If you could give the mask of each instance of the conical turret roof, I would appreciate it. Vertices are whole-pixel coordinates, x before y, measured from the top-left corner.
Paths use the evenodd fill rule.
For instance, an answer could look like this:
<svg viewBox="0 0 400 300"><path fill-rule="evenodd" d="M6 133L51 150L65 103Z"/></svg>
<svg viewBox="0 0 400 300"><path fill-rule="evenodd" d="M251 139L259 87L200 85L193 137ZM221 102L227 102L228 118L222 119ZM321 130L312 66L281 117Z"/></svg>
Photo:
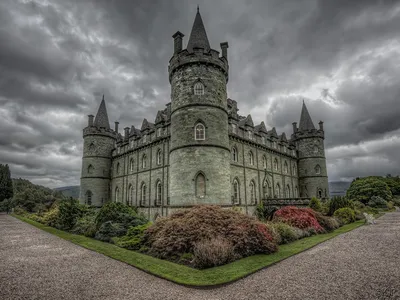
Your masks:
<svg viewBox="0 0 400 300"><path fill-rule="evenodd" d="M199 7L195 18L190 36L187 47L188 52L193 52L193 48L204 48L205 52L210 50L210 46L205 29L201 16L199 12Z"/></svg>
<svg viewBox="0 0 400 300"><path fill-rule="evenodd" d="M303 104L301 114L299 126L299 130L308 130L315 129L315 127L310 116L306 106L303 99Z"/></svg>
<svg viewBox="0 0 400 300"><path fill-rule="evenodd" d="M104 94L103 97L97 113L94 122L94 126L98 127L99 128L103 128L110 129L109 121L106 107L104 98Z"/></svg>

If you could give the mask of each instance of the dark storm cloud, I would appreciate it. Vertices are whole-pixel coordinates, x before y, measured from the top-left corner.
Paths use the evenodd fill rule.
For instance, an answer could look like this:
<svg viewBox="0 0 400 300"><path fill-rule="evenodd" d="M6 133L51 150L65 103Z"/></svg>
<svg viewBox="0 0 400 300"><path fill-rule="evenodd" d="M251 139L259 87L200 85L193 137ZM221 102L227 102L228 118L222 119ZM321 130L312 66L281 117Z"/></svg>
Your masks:
<svg viewBox="0 0 400 300"><path fill-rule="evenodd" d="M185 34L184 43L188 40L196 9L199 4L211 46L219 51L219 42L229 41L230 81L228 85L228 95L239 102L239 113L246 115L251 112L256 123L266 121L268 127L276 126L279 132L285 131L290 136L291 122L299 120L302 99L305 99L316 126L320 119L325 121L327 155L331 179L367 175L380 163L382 174L395 173L387 160L399 167L395 149L398 145L399 111L397 103L400 98L400 48L398 36L400 25L400 9L398 1L231 1L141 1L121 0L105 1L43 0L27 1L5 0L0 3L0 162L10 162L15 177L24 176L40 184L59 186L79 183L82 145L81 131L87 122L86 115L96 113L102 94L105 94L110 122L120 121L120 128L133 125L139 129L144 117L153 122L157 111L165 108L170 96L167 67L173 48L172 34L179 30Z"/></svg>

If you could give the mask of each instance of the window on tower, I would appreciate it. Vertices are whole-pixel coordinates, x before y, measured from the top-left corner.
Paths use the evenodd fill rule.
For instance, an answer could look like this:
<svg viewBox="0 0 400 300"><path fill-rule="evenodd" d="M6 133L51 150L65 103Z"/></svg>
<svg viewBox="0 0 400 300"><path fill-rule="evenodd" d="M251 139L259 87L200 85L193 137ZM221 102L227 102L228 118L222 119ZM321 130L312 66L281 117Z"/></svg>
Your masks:
<svg viewBox="0 0 400 300"><path fill-rule="evenodd" d="M204 85L200 82L196 82L194 86L194 95L198 95L199 96L204 95Z"/></svg>
<svg viewBox="0 0 400 300"><path fill-rule="evenodd" d="M195 126L195 140L205 140L205 126L202 124L200 123Z"/></svg>

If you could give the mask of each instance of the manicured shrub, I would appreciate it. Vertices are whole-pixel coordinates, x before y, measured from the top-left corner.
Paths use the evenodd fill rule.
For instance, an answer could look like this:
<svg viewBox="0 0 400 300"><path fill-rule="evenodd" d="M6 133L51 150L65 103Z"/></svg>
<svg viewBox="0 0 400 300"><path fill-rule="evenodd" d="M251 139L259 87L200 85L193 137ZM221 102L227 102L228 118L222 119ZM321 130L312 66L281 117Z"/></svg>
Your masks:
<svg viewBox="0 0 400 300"><path fill-rule="evenodd" d="M148 253L157 257L173 260L177 260L183 253L194 253L194 248L197 243L201 241L208 241L218 236L226 240L232 244L234 254L236 258L244 257L259 253L271 253L277 251L277 245L273 242L273 238L266 225L247 215L220 207L211 205L202 205L191 208L178 211L167 217L157 219L155 223L145 231L144 242L149 249Z"/></svg>
<svg viewBox="0 0 400 300"><path fill-rule="evenodd" d="M194 244L193 251L194 255L193 264L194 267L202 269L221 265L226 264L234 260L235 260L235 256L233 244L228 240L222 237L218 236L209 240L205 239L199 241Z"/></svg>
<svg viewBox="0 0 400 300"><path fill-rule="evenodd" d="M347 224L351 223L355 221L355 211L352 209L348 207L343 207L345 208L341 208L335 211L334 216L340 220L343 224Z"/></svg>
<svg viewBox="0 0 400 300"><path fill-rule="evenodd" d="M95 234L95 239L106 242L113 242L112 238L117 237L119 237L125 235L127 231L126 227L121 223L114 223L110 221L107 221L103 223Z"/></svg>
<svg viewBox="0 0 400 300"><path fill-rule="evenodd" d="M322 205L320 200L315 197L312 197L309 204L309 207L315 211L319 211L319 213L322 209Z"/></svg>
<svg viewBox="0 0 400 300"><path fill-rule="evenodd" d="M372 196L368 203L368 206L375 208L387 208L387 201L382 198L383 197L377 196Z"/></svg>
<svg viewBox="0 0 400 300"><path fill-rule="evenodd" d="M71 231L73 233L83 235L89 237L94 237L97 231L95 219L96 215L92 213L93 214L87 214L84 216L78 219L75 225Z"/></svg>
<svg viewBox="0 0 400 300"><path fill-rule="evenodd" d="M300 208L292 206L287 206L278 210L274 215L274 220L283 222L292 226L302 229L306 229L313 228L317 232L323 232L323 228L321 226L318 222L315 216L315 212L309 208Z"/></svg>
<svg viewBox="0 0 400 300"><path fill-rule="evenodd" d="M70 198L72 199L61 201L58 206L59 211L57 220L56 227L62 230L68 230L72 229L78 219L83 216L86 210L85 206L81 205L78 200L74 199Z"/></svg>
<svg viewBox="0 0 400 300"><path fill-rule="evenodd" d="M267 223L267 225L268 229L269 227L271 232L274 238L278 244L284 244L289 243L298 239L301 234L293 227L285 223L281 222L271 222Z"/></svg>
<svg viewBox="0 0 400 300"><path fill-rule="evenodd" d="M361 203L363 202L357 201L353 201L354 207L354 209L358 209L359 210L365 208L365 204Z"/></svg>
<svg viewBox="0 0 400 300"><path fill-rule="evenodd" d="M329 202L329 208L328 215L331 216L333 215L335 211L341 208L349 207L349 208L353 209L354 207L354 205L352 201L345 197L339 196L334 196Z"/></svg>
<svg viewBox="0 0 400 300"><path fill-rule="evenodd" d="M340 225L337 219L333 217L325 216L321 213L316 211L315 216L318 222L323 228L326 232L330 232L340 227Z"/></svg>
<svg viewBox="0 0 400 300"><path fill-rule="evenodd" d="M142 225L135 226L131 226L125 235L121 237L114 238L113 241L118 246L132 250L140 250L144 245L143 241L145 229L146 230L153 224L150 222L147 223Z"/></svg>
<svg viewBox="0 0 400 300"><path fill-rule="evenodd" d="M133 226L142 225L148 222L146 219L138 215L136 211L131 207L122 203L118 202L109 202L103 205L98 214L96 218L96 224L98 228L105 222L111 221L115 223L119 223L126 224L126 227Z"/></svg>

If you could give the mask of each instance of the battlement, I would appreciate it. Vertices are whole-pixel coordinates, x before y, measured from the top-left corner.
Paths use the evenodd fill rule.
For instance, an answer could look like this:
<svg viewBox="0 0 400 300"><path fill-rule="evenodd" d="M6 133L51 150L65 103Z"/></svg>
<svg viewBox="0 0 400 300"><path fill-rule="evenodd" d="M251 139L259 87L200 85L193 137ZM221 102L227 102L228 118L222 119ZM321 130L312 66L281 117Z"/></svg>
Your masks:
<svg viewBox="0 0 400 300"><path fill-rule="evenodd" d="M227 60L224 56L220 57L219 55L219 51L211 49L207 52L202 48L194 48L192 54L186 49L174 54L170 60L168 68L169 73L169 77L170 83L172 77L174 73L182 67L187 65L194 64L200 64L213 65L224 73L227 81L228 81L229 66Z"/></svg>
<svg viewBox="0 0 400 300"><path fill-rule="evenodd" d="M324 131L319 129L309 129L311 130L306 130L298 131L292 134L292 140L297 140L305 138L313 138L318 137L324 139Z"/></svg>
<svg viewBox="0 0 400 300"><path fill-rule="evenodd" d="M101 127L102 128L99 128L95 126L89 126L83 129L83 137L85 137L91 135L101 135L109 137L115 139L117 138L117 134L114 130Z"/></svg>

